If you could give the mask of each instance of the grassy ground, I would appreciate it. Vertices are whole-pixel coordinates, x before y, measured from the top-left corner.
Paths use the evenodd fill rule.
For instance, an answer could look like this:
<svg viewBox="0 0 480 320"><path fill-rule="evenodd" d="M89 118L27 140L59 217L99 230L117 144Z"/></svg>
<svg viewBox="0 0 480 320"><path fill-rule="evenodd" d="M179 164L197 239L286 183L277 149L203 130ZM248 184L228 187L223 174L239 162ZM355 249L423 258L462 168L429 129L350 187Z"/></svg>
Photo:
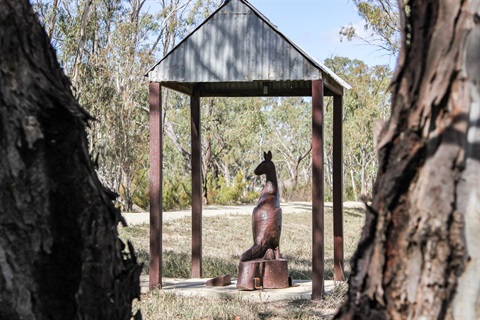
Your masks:
<svg viewBox="0 0 480 320"><path fill-rule="evenodd" d="M316 319L331 318L343 299L343 293L346 289L346 285L338 287L322 301L289 301L260 303L256 304L239 299L217 300L198 298L188 298L157 290L144 295L135 307L140 308L145 319L232 319L237 316L241 319ZM236 278L239 255L252 245L251 217L246 215L223 215L223 216L203 218L203 276L206 278L229 274ZM311 279L311 212L299 213L283 212L281 252L289 262L289 274L295 279ZM190 278L191 230L191 218L185 218L164 223L163 228L163 267L164 277ZM345 272L347 278L350 272L349 261L356 247L364 220L364 210L344 209L344 230ZM148 273L149 231L148 225L140 225L120 229L121 239L129 240L133 243L140 261L144 263L143 273ZM325 279L333 279L333 221L331 209L325 208Z"/></svg>

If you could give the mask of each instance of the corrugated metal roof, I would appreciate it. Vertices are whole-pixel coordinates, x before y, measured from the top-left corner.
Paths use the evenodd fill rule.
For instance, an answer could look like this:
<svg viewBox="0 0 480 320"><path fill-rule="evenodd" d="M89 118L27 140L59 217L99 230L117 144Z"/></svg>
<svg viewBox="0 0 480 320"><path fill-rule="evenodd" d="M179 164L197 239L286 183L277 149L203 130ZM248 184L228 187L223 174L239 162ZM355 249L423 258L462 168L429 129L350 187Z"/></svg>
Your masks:
<svg viewBox="0 0 480 320"><path fill-rule="evenodd" d="M325 85L338 94L351 87L333 72L310 55L279 31L275 25L247 1L243 0L233 0L225 2L210 16L146 73L152 82L184 83L188 88L197 83L213 83L275 81L300 81L320 79L324 79Z"/></svg>
<svg viewBox="0 0 480 320"><path fill-rule="evenodd" d="M270 22L270 20L259 11L252 5L248 1L244 1L240 0L248 6L254 11L256 12L258 16L262 18L265 22L269 24L271 28L275 29L281 36L300 52L302 53L302 55L312 63L335 79L343 88L347 89L351 89L351 86L337 75L330 69L323 64L315 58L310 55L302 48L286 36L279 30L277 26Z"/></svg>

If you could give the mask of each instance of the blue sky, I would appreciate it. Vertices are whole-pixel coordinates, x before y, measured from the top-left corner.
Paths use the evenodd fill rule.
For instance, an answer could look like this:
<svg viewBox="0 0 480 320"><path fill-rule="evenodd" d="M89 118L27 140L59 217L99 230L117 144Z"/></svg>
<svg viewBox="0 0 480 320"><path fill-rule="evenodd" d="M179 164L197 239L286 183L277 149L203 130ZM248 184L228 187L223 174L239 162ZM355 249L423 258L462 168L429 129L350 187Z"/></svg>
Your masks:
<svg viewBox="0 0 480 320"><path fill-rule="evenodd" d="M363 29L363 20L358 14L353 1L349 0L249 0L249 2L267 17L273 24L277 25L280 31L314 57L321 61L332 56L344 56L349 58L362 60L371 66L381 64L389 64L393 70L396 62L396 57L392 57L377 48L358 41L340 41L339 31L341 27L350 24Z"/></svg>

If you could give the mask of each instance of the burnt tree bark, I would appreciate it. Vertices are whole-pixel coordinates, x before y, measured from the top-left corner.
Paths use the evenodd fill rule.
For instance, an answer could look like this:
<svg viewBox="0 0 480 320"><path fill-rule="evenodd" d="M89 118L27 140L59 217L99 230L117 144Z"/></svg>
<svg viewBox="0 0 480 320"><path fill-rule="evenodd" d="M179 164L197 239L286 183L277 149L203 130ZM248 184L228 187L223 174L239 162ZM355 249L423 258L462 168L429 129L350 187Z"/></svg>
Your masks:
<svg viewBox="0 0 480 320"><path fill-rule="evenodd" d="M112 200L115 196L100 184L88 154L86 133L85 129L89 116L76 102L71 92L70 83L57 62L55 53L45 32L37 21L28 0L0 0L0 319L130 319L132 315L131 301L139 295L139 268L131 244L127 253L125 246L118 238L117 227L122 215L113 205Z"/></svg>
<svg viewBox="0 0 480 320"><path fill-rule="evenodd" d="M480 2L475 0L453 1L423 0L409 0L407 11L404 0L400 0L403 43L396 72L392 84L392 113L378 141L379 167L371 205L367 207L366 222L359 245L354 257L347 301L337 314L337 318L350 319L479 319L479 293L480 176Z"/></svg>

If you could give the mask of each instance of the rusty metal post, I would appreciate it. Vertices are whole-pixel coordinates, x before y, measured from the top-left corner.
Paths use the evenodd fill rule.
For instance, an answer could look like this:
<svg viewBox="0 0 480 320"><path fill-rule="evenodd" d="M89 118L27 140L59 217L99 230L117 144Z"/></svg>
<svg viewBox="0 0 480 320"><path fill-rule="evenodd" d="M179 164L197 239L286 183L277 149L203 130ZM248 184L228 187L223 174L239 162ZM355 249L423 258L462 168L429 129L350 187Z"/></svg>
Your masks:
<svg viewBox="0 0 480 320"><path fill-rule="evenodd" d="M318 299L322 298L324 291L324 159L323 116L323 84L322 80L313 80L312 83L312 171L312 299Z"/></svg>
<svg viewBox="0 0 480 320"><path fill-rule="evenodd" d="M334 280L339 281L345 281L344 274L344 256L343 233L343 157L342 153L343 145L343 135L342 128L343 112L342 95L334 95L333 98L333 178L333 217L334 251Z"/></svg>
<svg viewBox="0 0 480 320"><path fill-rule="evenodd" d="M196 88L191 97L191 141L192 155L191 159L192 175L192 278L201 278L202 272L202 203L201 198L202 194L201 173L201 142L200 107L200 97L199 92Z"/></svg>
<svg viewBox="0 0 480 320"><path fill-rule="evenodd" d="M159 83L149 82L149 98L150 114L149 118L150 128L150 250L149 273L149 286L150 290L157 288L161 288L162 270L162 130L162 124L161 87Z"/></svg>

